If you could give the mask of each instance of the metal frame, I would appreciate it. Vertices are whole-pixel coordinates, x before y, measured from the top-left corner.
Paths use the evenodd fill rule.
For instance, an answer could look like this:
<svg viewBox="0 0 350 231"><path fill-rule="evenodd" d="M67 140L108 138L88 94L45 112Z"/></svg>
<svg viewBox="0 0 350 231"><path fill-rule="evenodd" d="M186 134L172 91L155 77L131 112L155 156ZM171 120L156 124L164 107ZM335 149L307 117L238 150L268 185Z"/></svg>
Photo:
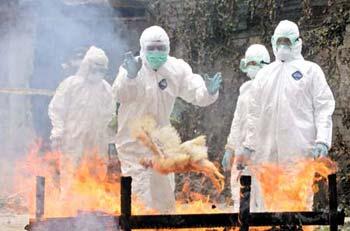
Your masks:
<svg viewBox="0 0 350 231"><path fill-rule="evenodd" d="M44 209L44 194L43 187L38 186L43 183L43 178L37 177L37 195L36 219L31 219L29 225L24 229L32 231L53 230L58 227L62 230L68 231L77 230L75 224L77 219L91 218L91 216L103 223L105 230L117 230L119 228L125 231L130 231L136 229L148 229L167 228L171 229L180 228L195 228L204 227L208 228L219 227L240 227L240 231L248 231L249 227L268 226L279 226L283 230L302 230L302 226L317 225L328 225L331 231L337 231L339 225L344 225L345 214L343 210L338 210L336 179L336 174L328 175L329 189L329 211L325 212L278 212L250 213L250 198L251 176L242 176L240 180L241 185L240 196L240 204L239 213L200 214L152 215L132 215L131 185L132 181L131 177L121 177L121 216L101 215L85 215L76 217L64 218L49 218L43 219Z"/></svg>

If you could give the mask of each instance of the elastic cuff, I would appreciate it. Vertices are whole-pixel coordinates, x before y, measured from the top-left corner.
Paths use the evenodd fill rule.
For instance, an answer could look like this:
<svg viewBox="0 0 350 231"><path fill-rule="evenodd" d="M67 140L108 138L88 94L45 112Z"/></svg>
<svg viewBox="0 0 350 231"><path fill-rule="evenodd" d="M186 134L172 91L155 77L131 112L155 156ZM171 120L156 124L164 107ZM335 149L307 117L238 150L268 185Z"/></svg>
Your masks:
<svg viewBox="0 0 350 231"><path fill-rule="evenodd" d="M316 140L315 143L318 144L322 144L327 145L325 146L329 149L328 150L330 149L330 145L326 142L323 140Z"/></svg>
<svg viewBox="0 0 350 231"><path fill-rule="evenodd" d="M255 147L254 149L253 145L251 145L251 144L247 142L243 142L242 150L244 148L246 148L252 151L255 151Z"/></svg>
<svg viewBox="0 0 350 231"><path fill-rule="evenodd" d="M129 85L136 84L134 83L138 80L136 80L138 77L138 75L134 76L136 77L132 77L127 73L124 79L125 83Z"/></svg>
<svg viewBox="0 0 350 231"><path fill-rule="evenodd" d="M210 94L208 91L209 96L216 100L219 96L219 90L216 90L218 91L214 94Z"/></svg>
<svg viewBox="0 0 350 231"><path fill-rule="evenodd" d="M255 149L252 145L248 145L245 143L243 143L242 150L244 149L248 149L250 151L254 152L255 150Z"/></svg>

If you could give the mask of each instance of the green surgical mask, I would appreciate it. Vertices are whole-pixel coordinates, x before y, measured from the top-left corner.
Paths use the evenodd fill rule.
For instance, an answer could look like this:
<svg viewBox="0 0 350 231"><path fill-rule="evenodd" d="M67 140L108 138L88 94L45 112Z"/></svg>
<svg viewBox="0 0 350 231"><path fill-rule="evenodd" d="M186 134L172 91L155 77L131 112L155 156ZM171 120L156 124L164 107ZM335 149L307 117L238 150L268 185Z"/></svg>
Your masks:
<svg viewBox="0 0 350 231"><path fill-rule="evenodd" d="M152 69L157 70L167 61L168 56L167 52L157 51L147 51L146 54L146 59L148 63Z"/></svg>

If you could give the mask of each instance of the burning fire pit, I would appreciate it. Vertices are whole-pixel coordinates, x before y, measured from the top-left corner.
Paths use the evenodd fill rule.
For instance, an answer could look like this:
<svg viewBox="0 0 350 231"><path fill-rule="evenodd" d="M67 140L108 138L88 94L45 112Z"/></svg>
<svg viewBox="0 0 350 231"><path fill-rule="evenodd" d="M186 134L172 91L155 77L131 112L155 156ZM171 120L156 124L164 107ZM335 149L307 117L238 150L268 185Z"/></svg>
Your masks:
<svg viewBox="0 0 350 231"><path fill-rule="evenodd" d="M282 212L276 213L272 212L260 213L250 213L250 194L251 176L242 176L240 179L241 186L240 201L240 208L239 213L198 214L157 215L131 215L131 177L121 177L121 216L116 216L95 212L89 213L79 213L77 217L55 218L44 218L45 178L37 176L36 207L36 219L31 219L25 229L29 231L53 231L57 230L72 231L85 230L83 231L101 230L114 231L118 230L151 229L203 228L226 227L225 230L231 227L239 227L241 231L247 231L250 227L275 226L271 230L302 230L303 226L320 225L326 225L330 227L330 231L338 231L338 225L344 225L345 214L343 210L338 211L336 180L336 174L328 175L329 191L328 189L329 201L329 210L326 212Z"/></svg>

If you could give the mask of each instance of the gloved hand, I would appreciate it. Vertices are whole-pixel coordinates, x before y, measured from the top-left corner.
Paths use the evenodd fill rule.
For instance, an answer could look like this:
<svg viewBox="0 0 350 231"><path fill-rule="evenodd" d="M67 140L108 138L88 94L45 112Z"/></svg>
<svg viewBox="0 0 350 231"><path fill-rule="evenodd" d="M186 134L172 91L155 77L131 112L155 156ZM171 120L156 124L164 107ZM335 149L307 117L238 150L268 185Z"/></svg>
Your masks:
<svg viewBox="0 0 350 231"><path fill-rule="evenodd" d="M246 167L247 163L250 159L251 155L255 151L246 147L242 147L236 154L235 162L237 169L238 170L242 170Z"/></svg>
<svg viewBox="0 0 350 231"><path fill-rule="evenodd" d="M60 137L54 137L56 138L52 138L51 141L51 151L61 151L62 147L62 138Z"/></svg>
<svg viewBox="0 0 350 231"><path fill-rule="evenodd" d="M135 58L132 53L131 51L126 53L125 52L125 57L124 61L123 66L127 71L128 72L127 77L131 79L136 78L138 72L141 68L142 66L142 62L141 58Z"/></svg>
<svg viewBox="0 0 350 231"><path fill-rule="evenodd" d="M328 154L328 146L326 144L322 143L316 143L311 152L312 152L312 154L315 159L321 157L326 157Z"/></svg>
<svg viewBox="0 0 350 231"><path fill-rule="evenodd" d="M116 114L112 114L114 115L112 117L108 124L108 126L112 131L117 132L118 126L118 118Z"/></svg>
<svg viewBox="0 0 350 231"><path fill-rule="evenodd" d="M206 73L204 76L206 86L209 93L209 94L213 95L216 94L220 87L221 86L222 78L221 72L217 72L211 79Z"/></svg>
<svg viewBox="0 0 350 231"><path fill-rule="evenodd" d="M231 167L231 160L233 156L233 152L230 150L226 150L223 157L221 164L222 164L224 172L225 171L230 171Z"/></svg>

